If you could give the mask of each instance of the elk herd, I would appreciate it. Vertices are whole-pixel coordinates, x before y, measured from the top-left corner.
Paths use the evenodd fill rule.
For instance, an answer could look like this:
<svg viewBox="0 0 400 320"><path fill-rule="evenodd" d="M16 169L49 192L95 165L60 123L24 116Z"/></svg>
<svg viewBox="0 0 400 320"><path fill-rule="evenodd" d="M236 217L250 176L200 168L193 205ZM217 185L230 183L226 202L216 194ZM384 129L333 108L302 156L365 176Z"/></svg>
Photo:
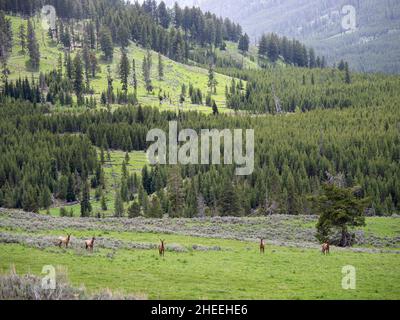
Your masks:
<svg viewBox="0 0 400 320"><path fill-rule="evenodd" d="M71 234L67 234L67 236L65 237L59 237L57 242L57 246L61 247L64 246L67 248L71 240ZM94 247L94 243L96 239L94 236L90 239L84 241L84 245L86 250L90 252L93 252ZM164 257L166 248L165 245L166 244L165 240L161 239L160 238L160 243L158 247L158 249L160 257ZM330 245L329 241L325 241L322 245L322 255L326 255L330 254ZM265 247L266 247L264 238L262 238L261 237L259 246L260 254L265 254Z"/></svg>

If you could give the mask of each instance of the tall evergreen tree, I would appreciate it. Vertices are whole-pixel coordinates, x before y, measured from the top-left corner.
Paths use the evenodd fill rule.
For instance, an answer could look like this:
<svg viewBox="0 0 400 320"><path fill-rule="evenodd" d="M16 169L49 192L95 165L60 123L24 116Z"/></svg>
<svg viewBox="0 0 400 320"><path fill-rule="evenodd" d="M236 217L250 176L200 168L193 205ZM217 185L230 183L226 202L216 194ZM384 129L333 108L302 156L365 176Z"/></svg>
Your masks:
<svg viewBox="0 0 400 320"><path fill-rule="evenodd" d="M247 34L247 33L240 37L238 48L240 50L243 52L248 52L249 50L250 41L249 37Z"/></svg>
<svg viewBox="0 0 400 320"><path fill-rule="evenodd" d="M119 70L122 87L123 92L124 91L125 98L126 100L128 89L128 79L130 72L130 64L127 55L126 50L122 49L121 50L121 60L119 66Z"/></svg>
<svg viewBox="0 0 400 320"><path fill-rule="evenodd" d="M214 70L214 66L212 65L209 66L208 79L208 86L212 94L217 94L217 88L218 82L216 78L216 76Z"/></svg>
<svg viewBox="0 0 400 320"><path fill-rule="evenodd" d="M121 193L120 192L116 192L115 196L114 209L114 216L117 217L123 217L124 213L124 206L123 201L121 197Z"/></svg>
<svg viewBox="0 0 400 320"><path fill-rule="evenodd" d="M90 189L88 181L84 180L86 181L83 181L82 195L81 200L81 217L89 217L91 212L92 212L92 207L90 201Z"/></svg>
<svg viewBox="0 0 400 320"><path fill-rule="evenodd" d="M19 28L19 41L21 48L21 52L25 54L26 44L27 39L26 41L27 36L26 33L25 24L22 23Z"/></svg>
<svg viewBox="0 0 400 320"><path fill-rule="evenodd" d="M83 102L84 85L83 84L83 68L80 53L78 52L75 57L73 62L74 68L74 89L77 99L78 105L81 105Z"/></svg>
<svg viewBox="0 0 400 320"><path fill-rule="evenodd" d="M31 67L35 69L39 68L40 62L40 51L38 41L37 42L35 31L32 23L31 20L28 20L27 37L27 46L29 53L30 63Z"/></svg>
<svg viewBox="0 0 400 320"><path fill-rule="evenodd" d="M105 26L103 26L100 31L100 42L101 50L103 51L105 59L108 61L112 61L114 48L112 38L111 32L109 28Z"/></svg>

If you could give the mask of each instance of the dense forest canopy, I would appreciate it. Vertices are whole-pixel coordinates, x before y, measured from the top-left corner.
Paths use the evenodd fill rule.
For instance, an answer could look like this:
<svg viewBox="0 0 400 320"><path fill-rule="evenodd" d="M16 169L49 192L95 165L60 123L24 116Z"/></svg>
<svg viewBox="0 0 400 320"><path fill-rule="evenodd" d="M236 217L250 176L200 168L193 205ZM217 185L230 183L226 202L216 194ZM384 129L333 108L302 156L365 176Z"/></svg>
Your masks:
<svg viewBox="0 0 400 320"><path fill-rule="evenodd" d="M248 37L237 24L196 8L181 8L177 5L171 10L150 0L141 4L127 4L120 0L50 1L59 14L55 30L49 30L47 36L50 44L57 48L58 61L43 72L40 40L35 28L37 13L44 1L0 1L0 9L26 18L15 33L11 22L13 18L0 11L0 55L2 66L2 85L0 97L0 206L35 211L48 208L57 201L68 204L81 202L83 217L91 214L91 190L106 205L103 194L107 189L115 193L115 216L124 216L124 204L128 204L130 216L160 217L166 212L172 217L191 217L205 215L235 216L278 213L296 214L313 213L307 196L320 193L328 177L341 176L345 186L359 185L364 195L370 197L369 213L385 215L399 212L400 206L399 89L400 77L375 74L355 74L350 72L348 64L343 61L336 67L328 67L325 60L296 40L290 40L272 33L263 36L255 54L250 52ZM251 176L235 177L234 166L195 165L174 167L166 166L144 166L139 175L127 171L128 153L122 165L121 181L108 185L105 180L105 155L120 150L126 152L147 150L146 134L153 128L167 129L170 120L179 120L180 128L204 129L255 129L255 170ZM183 64L196 64L207 68L202 76L208 89L206 93L190 83L181 83L177 76L180 107L187 99L195 106L204 106L213 111L211 115L194 112L165 111L143 106L138 97L138 87L153 99L159 99L161 109L163 101L170 99L159 87L158 97L153 86L155 65L153 51L158 52L157 78L162 82L166 72L173 72ZM28 58L24 67L38 75L14 77L11 81L7 59L15 46ZM253 68L238 66L217 54L226 49L226 42L234 43L240 57L253 63ZM220 114L217 103L217 72L230 80L220 98L232 112L227 115ZM144 53L142 62L127 58L133 40ZM104 79L104 86L96 92L93 82ZM165 56L171 59L168 70L164 65ZM140 67L143 79L139 83L137 71ZM113 67L117 69L118 79L114 79ZM115 90L115 81L120 81L121 87ZM105 70L98 67L101 63L106 64ZM76 31L79 24L83 26L81 32Z"/></svg>
<svg viewBox="0 0 400 320"><path fill-rule="evenodd" d="M344 173L346 184L362 186L364 192L372 198L374 213L385 214L397 212L399 208L399 181L400 173L398 162L400 156L399 119L398 109L392 104L361 109L351 108L341 112L319 110L309 113L280 117L271 116L257 117L206 116L195 113L183 113L178 116L182 128L254 128L256 133L256 147L255 172L249 177L234 177L234 166L183 166L176 173L174 168L159 166L143 169L142 188L149 194L156 193L161 200L164 210L176 216L195 216L197 212L197 199L201 194L207 206L217 214L248 215L255 210L260 213L264 212L266 203L274 207L274 212L296 214L311 212L305 196L319 191L328 174ZM26 195L31 193L36 194L47 190L58 196L63 183L68 187L68 179L80 182L96 172L97 160L93 145L100 149L145 150L149 144L145 141L148 130L155 127L167 129L169 120L177 119L176 113L162 112L155 109L126 107L114 112L96 112L90 111L80 114L65 113L49 116L47 108L25 103L3 103L1 107L1 134L2 142L0 173L1 190L0 205L10 207L37 208L43 204L28 205L25 201L42 198ZM165 191L172 183L180 190L180 198ZM80 184L74 183L74 194L79 194ZM180 208L171 212L172 203ZM146 201L142 197L140 204L147 207ZM98 168L96 182L102 172Z"/></svg>

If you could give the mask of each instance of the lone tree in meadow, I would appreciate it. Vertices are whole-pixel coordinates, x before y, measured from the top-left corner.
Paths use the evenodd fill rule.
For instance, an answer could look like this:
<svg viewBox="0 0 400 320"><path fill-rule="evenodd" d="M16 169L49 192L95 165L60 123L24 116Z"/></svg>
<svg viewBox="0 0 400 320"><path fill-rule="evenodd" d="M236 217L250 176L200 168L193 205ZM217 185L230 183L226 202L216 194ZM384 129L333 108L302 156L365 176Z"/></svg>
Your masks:
<svg viewBox="0 0 400 320"><path fill-rule="evenodd" d="M323 192L322 194L311 199L315 209L320 214L317 226L317 239L322 242L329 240L335 231L340 231L341 235L340 243L336 243L343 248L351 245L351 236L349 233L349 227L354 227L365 226L365 211L369 203L369 199L360 197L360 187L348 188L342 188L334 184L327 183L323 187Z"/></svg>

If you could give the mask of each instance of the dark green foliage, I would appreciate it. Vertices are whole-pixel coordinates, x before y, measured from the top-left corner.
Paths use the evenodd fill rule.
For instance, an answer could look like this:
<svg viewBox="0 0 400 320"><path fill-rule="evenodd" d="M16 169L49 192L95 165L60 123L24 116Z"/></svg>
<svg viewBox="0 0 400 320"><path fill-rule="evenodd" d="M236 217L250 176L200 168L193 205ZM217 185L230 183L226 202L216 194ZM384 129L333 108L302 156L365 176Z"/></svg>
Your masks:
<svg viewBox="0 0 400 320"><path fill-rule="evenodd" d="M244 35L240 37L239 43L238 45L238 49L244 52L250 51L249 50L250 40L248 35L246 34L244 34Z"/></svg>
<svg viewBox="0 0 400 320"><path fill-rule="evenodd" d="M141 213L141 209L140 205L136 202L133 202L131 206L129 207L128 212L128 216L129 218L133 218L140 217Z"/></svg>
<svg viewBox="0 0 400 320"><path fill-rule="evenodd" d="M6 18L4 12L0 11L0 62L6 61L12 49L13 34L12 33L12 27L10 19Z"/></svg>
<svg viewBox="0 0 400 320"><path fill-rule="evenodd" d="M90 201L90 189L89 184L87 181L83 181L83 186L81 200L81 217L89 217L91 212L92 212L92 207Z"/></svg>
<svg viewBox="0 0 400 320"><path fill-rule="evenodd" d="M123 217L124 213L124 207L123 200L122 200L120 192L116 192L115 196L114 209L114 216L117 217Z"/></svg>
<svg viewBox="0 0 400 320"><path fill-rule="evenodd" d="M83 103L83 94L84 90L83 75L83 68L80 54L79 53L75 56L73 64L74 68L74 82L73 84L78 103L78 105L82 105Z"/></svg>
<svg viewBox="0 0 400 320"><path fill-rule="evenodd" d="M28 20L27 35L27 47L29 52L29 56L30 60L29 59L30 64L33 69L38 69L40 64L40 51L38 41L37 42L35 31L31 20Z"/></svg>
<svg viewBox="0 0 400 320"><path fill-rule="evenodd" d="M101 50L102 50L104 54L104 58L108 61L111 61L113 57L113 52L114 48L113 46L113 42L110 29L104 25L100 31L100 37L99 41L101 46Z"/></svg>
<svg viewBox="0 0 400 320"><path fill-rule="evenodd" d="M51 195L57 196L70 202L76 201L77 191L80 187L77 177L81 182L81 175L85 172L91 174L97 164L96 153L88 138L82 136L56 135L43 128L46 121L46 108L20 102L14 102L9 104L2 102L0 106L0 116L1 122L0 143L0 185L1 201L0 206L15 208L22 208L29 211L36 211L40 208L48 208L51 203Z"/></svg>
<svg viewBox="0 0 400 320"><path fill-rule="evenodd" d="M119 71L122 87L122 89L124 93L125 103L127 99L128 85L128 79L130 72L130 64L127 55L126 51L122 49L121 54L121 60L119 66Z"/></svg>
<svg viewBox="0 0 400 320"><path fill-rule="evenodd" d="M360 188L341 188L333 184L323 184L323 192L320 196L312 198L316 211L320 216L317 225L317 238L322 242L329 240L333 230L338 229L341 234L341 239L338 245L345 247L351 245L351 238L348 231L349 227L359 227L365 225L365 211L369 203L369 199L362 199L356 194L360 192Z"/></svg>

